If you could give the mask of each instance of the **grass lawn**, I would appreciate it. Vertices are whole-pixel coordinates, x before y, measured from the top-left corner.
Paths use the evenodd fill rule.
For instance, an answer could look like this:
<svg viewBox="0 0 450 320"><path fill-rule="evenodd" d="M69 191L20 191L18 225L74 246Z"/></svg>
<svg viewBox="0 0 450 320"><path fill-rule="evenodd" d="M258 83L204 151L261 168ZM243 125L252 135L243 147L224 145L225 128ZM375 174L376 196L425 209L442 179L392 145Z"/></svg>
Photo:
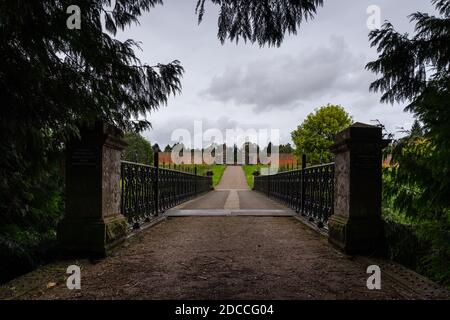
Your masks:
<svg viewBox="0 0 450 320"><path fill-rule="evenodd" d="M197 171L199 175L206 175L207 170L211 170L213 173L213 187L217 186L217 185L222 177L226 167L226 165L200 165L196 166L198 167Z"/></svg>
<svg viewBox="0 0 450 320"><path fill-rule="evenodd" d="M202 176L206 175L207 170L211 170L213 173L213 187L214 187L218 184L220 180L223 175L226 165L211 165L204 164L200 165L196 165L197 167L197 174ZM183 171L188 171L192 173L194 172L194 169L195 165L181 165L176 167L176 170ZM168 168L167 164L164 168ZM173 166L171 166L171 169L173 169Z"/></svg>
<svg viewBox="0 0 450 320"><path fill-rule="evenodd" d="M247 182L250 188L252 189L254 184L254 180L253 173L255 170L259 170L264 167L267 167L267 165L263 165L259 164L260 165L246 165L242 166L246 177Z"/></svg>

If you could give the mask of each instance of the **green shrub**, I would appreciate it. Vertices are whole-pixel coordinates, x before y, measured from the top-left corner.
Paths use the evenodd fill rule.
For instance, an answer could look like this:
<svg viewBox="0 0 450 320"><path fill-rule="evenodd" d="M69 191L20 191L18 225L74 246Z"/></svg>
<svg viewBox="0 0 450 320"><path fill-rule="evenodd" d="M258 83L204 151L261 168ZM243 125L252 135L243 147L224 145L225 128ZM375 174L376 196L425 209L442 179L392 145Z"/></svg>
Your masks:
<svg viewBox="0 0 450 320"><path fill-rule="evenodd" d="M421 257L425 256L431 244L420 241L414 228L410 225L403 224L389 219L385 219L385 233L387 245L387 250L388 258L414 270L419 270Z"/></svg>
<svg viewBox="0 0 450 320"><path fill-rule="evenodd" d="M416 205L414 199L405 207L398 204L398 200L404 203L404 199L398 199L398 197L410 193L412 199L415 194L420 194L421 190L416 190L410 191L411 187L407 185L399 187L394 174L392 168L386 168L383 173L384 194L383 199L383 215L385 222L385 230L386 234L389 258L414 270L443 285L450 286L450 213L444 209L440 215L430 215L422 205Z"/></svg>
<svg viewBox="0 0 450 320"><path fill-rule="evenodd" d="M13 207L0 206L5 212L8 208L10 214L4 214L0 216L0 284L15 277L30 271L39 265L48 261L54 254L56 239L56 227L61 218L64 211L63 184L64 179L61 161L57 158L48 162L46 170L38 176L28 176L28 180L22 180L20 184L21 189L16 198L17 204ZM10 195L15 189L11 189L1 196Z"/></svg>

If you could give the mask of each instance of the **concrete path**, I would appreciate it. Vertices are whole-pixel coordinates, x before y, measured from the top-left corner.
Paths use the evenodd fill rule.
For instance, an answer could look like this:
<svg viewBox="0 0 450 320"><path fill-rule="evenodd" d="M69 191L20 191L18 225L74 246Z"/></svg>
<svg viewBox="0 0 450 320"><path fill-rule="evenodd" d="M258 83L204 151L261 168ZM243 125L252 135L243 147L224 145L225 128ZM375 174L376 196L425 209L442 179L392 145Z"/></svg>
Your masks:
<svg viewBox="0 0 450 320"><path fill-rule="evenodd" d="M203 210L226 209L249 209L272 210L289 210L289 209L255 191L249 190L215 190L197 198L187 202L173 209L169 210L171 212L178 210Z"/></svg>
<svg viewBox="0 0 450 320"><path fill-rule="evenodd" d="M216 187L215 190L223 190L236 189L247 190L249 189L244 172L241 166L227 166L221 179L219 183Z"/></svg>
<svg viewBox="0 0 450 320"><path fill-rule="evenodd" d="M290 210L276 202L256 192L249 189L244 172L241 166L228 166L225 171L221 180L215 190L168 211L167 214L172 216L179 215L195 215L196 211L200 215L204 215L213 213L216 215L222 212L226 215L231 214L231 210L237 214L240 212L249 214L253 209L255 213L264 213L269 216L271 212L282 211L284 215L293 213Z"/></svg>

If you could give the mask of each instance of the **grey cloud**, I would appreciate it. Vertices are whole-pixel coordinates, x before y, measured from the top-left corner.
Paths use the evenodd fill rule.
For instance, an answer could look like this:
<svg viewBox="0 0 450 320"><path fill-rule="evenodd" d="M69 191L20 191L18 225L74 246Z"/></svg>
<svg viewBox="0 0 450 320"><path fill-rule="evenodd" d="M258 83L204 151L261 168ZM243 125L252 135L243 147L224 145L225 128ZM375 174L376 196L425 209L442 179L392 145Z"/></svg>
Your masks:
<svg viewBox="0 0 450 320"><path fill-rule="evenodd" d="M207 89L202 91L203 95L211 99L226 102L232 102L237 105L241 104L252 105L258 111L274 108L294 108L305 102L326 96L331 96L344 92L348 94L354 92L367 92L372 77L364 68L365 56L352 53L344 38L339 37L331 37L329 43L318 47L312 50L294 55L279 55L270 58L257 60L242 67L230 67L223 73L214 77Z"/></svg>
<svg viewBox="0 0 450 320"><path fill-rule="evenodd" d="M242 43L238 45L229 42L222 46L217 39L217 6L209 8L202 24L198 27L192 4L188 1L177 1L173 0L155 8L142 17L140 26L134 26L119 36L123 39L132 38L142 42L143 51L137 52L142 61L151 65L157 62L166 62L173 59L180 59L186 71L183 81L183 94L169 100L169 106L150 116L154 129L144 134L163 146L169 142L172 129L180 127L192 128L194 118L206 118L212 127L225 128L252 122L255 128L265 128L267 123L280 129L282 142L290 142L290 132L315 108L328 102L341 104L353 115L355 120L369 123L373 119L379 119L393 131L399 126L409 126L412 119L410 114L402 112L403 106L390 106L379 104L378 95L369 93L368 87L374 76L364 70L364 65L376 57L376 50L369 46L366 23L367 16L366 7L372 4L378 4L382 10L382 20L388 19L402 32L413 32L407 15L415 11L432 12L431 1L416 0L357 0L328 1L314 20L304 24L298 35L288 36L280 48L261 48Z"/></svg>

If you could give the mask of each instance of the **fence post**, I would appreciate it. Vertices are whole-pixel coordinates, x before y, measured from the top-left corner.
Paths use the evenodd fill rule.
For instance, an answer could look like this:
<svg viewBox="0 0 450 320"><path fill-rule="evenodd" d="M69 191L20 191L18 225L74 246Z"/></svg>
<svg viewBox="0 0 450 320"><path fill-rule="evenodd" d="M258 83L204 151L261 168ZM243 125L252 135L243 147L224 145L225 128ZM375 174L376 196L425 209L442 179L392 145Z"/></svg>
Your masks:
<svg viewBox="0 0 450 320"><path fill-rule="evenodd" d="M304 153L302 153L302 157L301 182L301 200L300 213L303 214L304 212L305 194L305 181L304 176L306 165L306 154Z"/></svg>
<svg viewBox="0 0 450 320"><path fill-rule="evenodd" d="M195 196L197 196L198 192L197 183L198 185L197 171L197 167L195 164L194 168L195 182Z"/></svg>
<svg viewBox="0 0 450 320"><path fill-rule="evenodd" d="M329 220L329 242L349 254L383 254L385 245L383 227L381 216L381 191L382 149L388 144L388 140L383 140L381 128L360 123L356 123L347 129L335 136L335 143L330 149L335 155L334 194L334 213Z"/></svg>
<svg viewBox="0 0 450 320"><path fill-rule="evenodd" d="M66 211L63 219L58 226L57 238L60 248L65 252L72 254L88 256L105 256L113 246L123 240L126 234L127 224L125 217L120 213L121 197L120 179L121 175L121 153L127 144L121 139L123 133L116 128L99 121L92 125L80 128L80 139L76 139L68 143L66 149Z"/></svg>
<svg viewBox="0 0 450 320"><path fill-rule="evenodd" d="M154 186L153 190L154 192L154 205L155 215L158 215L160 211L159 210L159 150L154 150L154 165L155 169Z"/></svg>

